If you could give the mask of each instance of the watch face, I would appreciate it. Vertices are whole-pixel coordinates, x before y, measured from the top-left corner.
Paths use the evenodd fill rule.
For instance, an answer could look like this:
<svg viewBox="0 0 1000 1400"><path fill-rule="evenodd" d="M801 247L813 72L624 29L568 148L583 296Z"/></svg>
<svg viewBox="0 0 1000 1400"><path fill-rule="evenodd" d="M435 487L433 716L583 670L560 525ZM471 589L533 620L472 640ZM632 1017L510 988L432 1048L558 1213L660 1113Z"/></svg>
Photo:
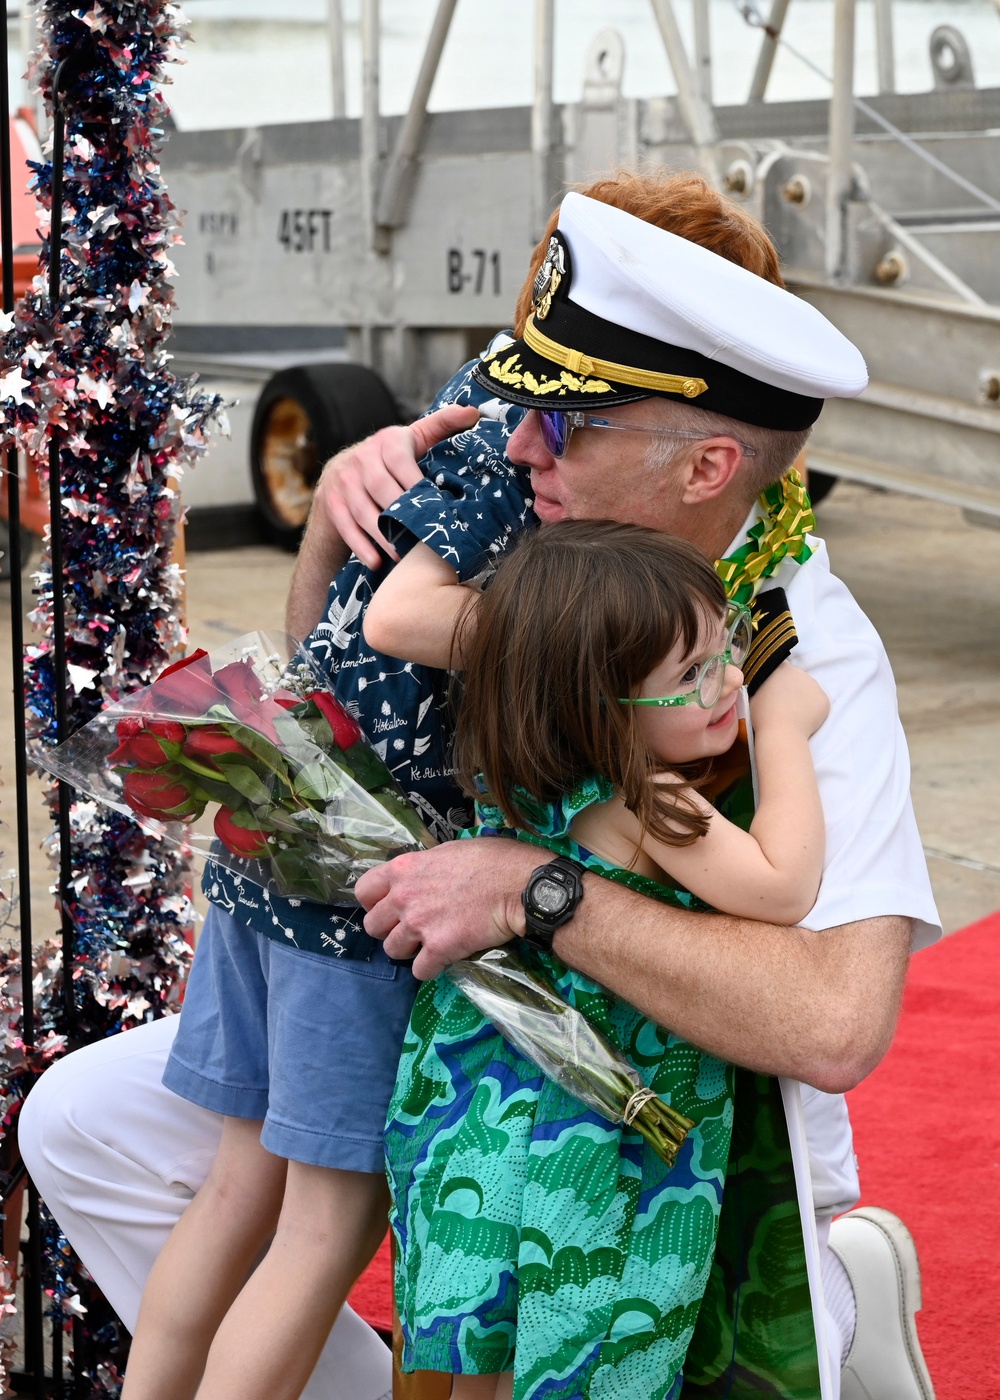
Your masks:
<svg viewBox="0 0 1000 1400"><path fill-rule="evenodd" d="M531 890L531 901L539 913L552 916L561 913L568 905L570 897L569 893L564 886L550 879L542 878Z"/></svg>

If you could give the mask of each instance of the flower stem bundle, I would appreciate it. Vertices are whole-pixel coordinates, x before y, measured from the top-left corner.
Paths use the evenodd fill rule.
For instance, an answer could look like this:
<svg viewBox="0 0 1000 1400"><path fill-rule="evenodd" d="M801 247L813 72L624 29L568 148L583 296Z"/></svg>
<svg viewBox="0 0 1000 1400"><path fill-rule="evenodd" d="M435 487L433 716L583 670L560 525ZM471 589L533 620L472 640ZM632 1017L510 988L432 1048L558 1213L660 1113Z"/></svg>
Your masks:
<svg viewBox="0 0 1000 1400"><path fill-rule="evenodd" d="M445 974L518 1050L564 1090L612 1122L635 1128L669 1167L674 1167L679 1150L694 1124L647 1088L636 1070L584 1014L564 1001L541 968L530 967L508 944L451 965Z"/></svg>

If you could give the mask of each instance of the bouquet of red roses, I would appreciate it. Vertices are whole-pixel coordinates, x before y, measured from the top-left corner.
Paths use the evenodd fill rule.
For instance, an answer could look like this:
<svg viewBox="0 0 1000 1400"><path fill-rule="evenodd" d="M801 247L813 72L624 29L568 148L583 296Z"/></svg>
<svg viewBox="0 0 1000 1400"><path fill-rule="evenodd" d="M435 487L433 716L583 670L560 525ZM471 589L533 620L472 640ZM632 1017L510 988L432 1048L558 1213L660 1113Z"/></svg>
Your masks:
<svg viewBox="0 0 1000 1400"><path fill-rule="evenodd" d="M378 754L365 741L357 722L336 699L310 657L291 638L255 632L212 654L200 650L163 672L152 686L114 703L64 744L36 755L39 764L87 795L135 817L145 826L282 894L327 903L345 900L364 871L404 851L434 844ZM197 825L208 808L214 812L212 835Z"/></svg>

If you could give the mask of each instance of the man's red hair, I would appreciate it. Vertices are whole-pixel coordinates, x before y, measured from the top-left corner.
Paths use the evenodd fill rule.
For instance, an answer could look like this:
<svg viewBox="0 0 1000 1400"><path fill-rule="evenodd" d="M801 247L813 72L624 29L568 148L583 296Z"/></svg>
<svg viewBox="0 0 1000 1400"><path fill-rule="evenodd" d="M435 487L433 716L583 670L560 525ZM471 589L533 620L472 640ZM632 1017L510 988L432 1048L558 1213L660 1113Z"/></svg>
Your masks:
<svg viewBox="0 0 1000 1400"><path fill-rule="evenodd" d="M623 172L601 179L580 188L580 193L613 206L654 225L696 243L779 286L784 285L775 248L761 225L739 205L717 191L700 173L684 172L663 176ZM520 336L531 308L533 283L558 220L558 209L551 215L543 236L533 254L528 277L518 297L514 321L514 334Z"/></svg>

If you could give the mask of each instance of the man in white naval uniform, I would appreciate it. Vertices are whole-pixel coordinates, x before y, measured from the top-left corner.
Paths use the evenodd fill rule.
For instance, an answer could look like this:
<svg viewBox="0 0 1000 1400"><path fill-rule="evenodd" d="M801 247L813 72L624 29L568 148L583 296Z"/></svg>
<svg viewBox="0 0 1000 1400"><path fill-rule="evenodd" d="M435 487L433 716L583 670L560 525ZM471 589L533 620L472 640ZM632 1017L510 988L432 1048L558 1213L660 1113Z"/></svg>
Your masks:
<svg viewBox="0 0 1000 1400"><path fill-rule="evenodd" d="M857 1202L859 1187L844 1092L877 1065L892 1036L909 952L940 936L940 928L909 795L909 766L890 667L877 634L830 567L824 544L813 539L811 556L799 564L789 554L766 582L784 588L799 640L791 659L820 682L830 701L830 716L810 742L826 823L826 861L818 900L798 929L670 908L587 872L580 901L553 935L557 956L686 1039L738 1065L800 1083L812 1182L812 1198L827 1305L818 1331L830 1357L822 1395L835 1400L845 1370L844 1396L927 1397L932 1393L908 1310L918 1302L919 1276L906 1229L886 1212L860 1214L838 1226L830 1249L831 1219ZM530 469L535 513L543 523L569 518L610 518L674 533L699 546L712 559L732 560L763 513L757 493L780 478L791 462L771 450L814 421L826 396L858 394L868 381L861 356L812 307L698 246L595 200L569 194L521 338L493 345L473 374L480 385L529 410L507 444L509 460ZM364 876L357 893L370 912L365 924L395 958L413 958L417 977L435 977L447 964L526 932L522 896L538 863L538 852L515 842L479 840L402 858ZM895 1348L880 1317L880 1293L895 1308L897 1272L911 1294L897 1309ZM679 435L667 453L650 448L649 433ZM391 631L406 632L406 603L401 600ZM365 636L392 650L369 617ZM861 1325L855 1327L854 1293L861 1293Z"/></svg>
<svg viewBox="0 0 1000 1400"><path fill-rule="evenodd" d="M824 545L815 540L811 559L779 570L800 639L794 660L817 678L831 699L831 716L812 743L828 829L827 867L817 906L798 931L671 910L588 876L581 905L555 938L558 954L681 1034L740 1064L812 1085L803 1093L820 1243L830 1232L830 1218L857 1200L857 1180L842 1090L858 1082L883 1055L895 1020L908 951L937 935L937 919L908 796L908 766L888 664L876 634L829 568ZM174 1027L166 1020L77 1053L47 1072L25 1107L22 1149L44 1197L126 1324L133 1325L144 1280L172 1225L209 1169L220 1129L213 1115L173 1095L159 1083ZM705 442L686 443L659 474L671 484L666 493L649 471L648 443L640 434L578 431L565 458L547 451L531 411L511 439L509 456L529 469L541 521L576 515L639 521L691 537L715 558L743 539L750 500L741 484L739 443L707 418ZM385 937L392 956L415 956L418 975L433 975L449 961L523 931L520 894L539 857L511 842L458 842L420 857L403 859L368 877L369 931ZM831 1356L846 1361L844 1399L929 1400L931 1392L911 1327L919 1280L905 1232L893 1218L848 1217L834 1226L834 1244L847 1268L823 1251ZM421 479L417 460L441 433L469 426L470 414L449 409L432 426L388 430L342 456L325 477L296 575L289 615L291 629L303 635L317 620L344 541L363 555L365 545L352 520L375 533L378 510ZM389 1388L388 1355L364 1325L345 1309L305 1395L311 1400L378 1400ZM606 418L689 428L701 410L667 395L608 407Z"/></svg>

